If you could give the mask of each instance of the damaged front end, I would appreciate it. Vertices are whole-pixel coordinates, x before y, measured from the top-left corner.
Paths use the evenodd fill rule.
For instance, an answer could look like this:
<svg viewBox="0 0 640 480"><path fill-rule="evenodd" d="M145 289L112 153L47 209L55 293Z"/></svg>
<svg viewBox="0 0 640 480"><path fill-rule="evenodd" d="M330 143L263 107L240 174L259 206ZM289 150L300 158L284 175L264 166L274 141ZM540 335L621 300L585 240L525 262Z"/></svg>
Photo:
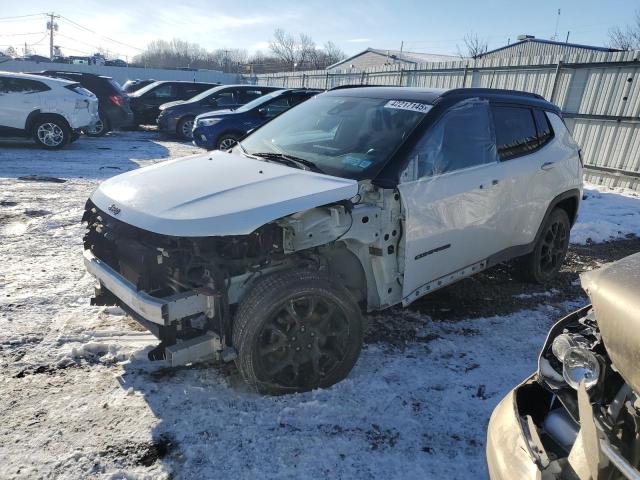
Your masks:
<svg viewBox="0 0 640 480"><path fill-rule="evenodd" d="M559 321L551 330L539 357L538 371L506 396L492 414L487 435L487 461L491 479L522 478L563 479L640 479L640 398L634 383L638 373L637 355L640 345L619 350L618 345L636 334L639 301L637 294L625 298L625 292L637 291L636 274L640 256L634 255L635 269L625 268L634 273L625 277L613 267L608 274L597 277L590 273L582 280L592 299L594 305L585 307ZM612 316L611 302L628 315L624 322L620 315ZM617 329L614 336L608 336L612 325L620 326L622 322L626 329ZM607 283L603 276L615 281Z"/></svg>
<svg viewBox="0 0 640 480"><path fill-rule="evenodd" d="M176 237L149 232L117 220L88 201L83 219L87 224L87 231L84 237L84 260L86 268L99 282L92 305L118 305L162 342L148 355L152 360L165 358L175 365L213 357L232 356L231 345L230 299L238 295L237 291L263 269L283 255L281 228L269 223L248 235L211 237Z"/></svg>

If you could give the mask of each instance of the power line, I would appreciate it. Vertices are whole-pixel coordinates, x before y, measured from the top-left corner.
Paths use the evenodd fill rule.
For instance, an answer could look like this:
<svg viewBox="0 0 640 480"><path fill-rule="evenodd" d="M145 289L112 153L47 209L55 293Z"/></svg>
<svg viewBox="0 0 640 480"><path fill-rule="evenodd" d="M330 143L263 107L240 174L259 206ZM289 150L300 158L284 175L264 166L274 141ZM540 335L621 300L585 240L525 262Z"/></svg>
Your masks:
<svg viewBox="0 0 640 480"><path fill-rule="evenodd" d="M34 17L46 15L45 13L37 13L39 14L35 14L16 16L4 17L0 17L0 21L13 21L21 19L30 17Z"/></svg>
<svg viewBox="0 0 640 480"><path fill-rule="evenodd" d="M24 36L42 34L42 32L40 31L37 32L25 33L3 34L0 34L0 36L8 37L19 36Z"/></svg>
<svg viewBox="0 0 640 480"><path fill-rule="evenodd" d="M61 16L61 19L77 27L87 31L114 43L116 43L129 48L134 49L138 51L143 51L143 49L127 44L103 35L72 20L64 16Z"/></svg>

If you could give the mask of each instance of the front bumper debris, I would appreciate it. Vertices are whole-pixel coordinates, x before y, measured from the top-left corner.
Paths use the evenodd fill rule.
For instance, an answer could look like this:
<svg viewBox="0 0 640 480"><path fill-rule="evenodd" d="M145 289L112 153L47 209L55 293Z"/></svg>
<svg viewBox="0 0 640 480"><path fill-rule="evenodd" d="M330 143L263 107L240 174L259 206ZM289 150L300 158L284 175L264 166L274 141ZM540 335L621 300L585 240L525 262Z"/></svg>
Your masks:
<svg viewBox="0 0 640 480"><path fill-rule="evenodd" d="M176 321L199 314L203 314L209 318L215 318L215 296L204 292L191 291L160 298L148 294L142 291L138 291L134 285L98 258L89 250L84 250L84 261L87 271L96 278L100 283L104 287L136 314L146 321L163 326L167 326Z"/></svg>

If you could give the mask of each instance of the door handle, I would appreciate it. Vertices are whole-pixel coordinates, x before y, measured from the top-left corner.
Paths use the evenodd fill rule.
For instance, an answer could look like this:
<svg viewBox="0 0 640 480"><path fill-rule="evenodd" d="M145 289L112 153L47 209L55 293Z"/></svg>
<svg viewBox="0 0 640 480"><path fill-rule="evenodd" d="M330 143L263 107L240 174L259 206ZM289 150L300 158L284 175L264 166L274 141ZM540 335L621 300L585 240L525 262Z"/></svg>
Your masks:
<svg viewBox="0 0 640 480"><path fill-rule="evenodd" d="M541 169L546 171L550 170L555 167L555 162L546 162L542 164Z"/></svg>

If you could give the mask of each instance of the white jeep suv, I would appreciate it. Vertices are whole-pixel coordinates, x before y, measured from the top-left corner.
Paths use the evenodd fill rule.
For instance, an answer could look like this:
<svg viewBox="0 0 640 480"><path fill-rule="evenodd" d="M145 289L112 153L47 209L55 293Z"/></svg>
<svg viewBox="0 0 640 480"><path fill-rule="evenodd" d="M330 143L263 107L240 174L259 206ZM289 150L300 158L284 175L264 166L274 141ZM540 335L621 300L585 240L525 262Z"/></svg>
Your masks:
<svg viewBox="0 0 640 480"><path fill-rule="evenodd" d="M357 361L363 336L362 313L410 303L427 294L503 261L516 260L521 275L536 282L547 282L559 271L568 247L570 229L577 216L582 188L582 167L578 148L567 130L557 107L534 94L488 89L433 90L393 87L336 88L301 104L252 132L232 149L168 161L111 178L96 188L86 206L85 266L100 281L93 304L121 306L162 341L149 357L181 364L212 356L235 361L246 381L260 391L278 393L325 387L344 379Z"/></svg>
<svg viewBox="0 0 640 480"><path fill-rule="evenodd" d="M0 72L0 136L9 137L32 137L41 147L48 149L58 149L77 139L80 129L93 125L98 121L98 101L94 94L83 88L77 83L70 81L20 73Z"/></svg>

